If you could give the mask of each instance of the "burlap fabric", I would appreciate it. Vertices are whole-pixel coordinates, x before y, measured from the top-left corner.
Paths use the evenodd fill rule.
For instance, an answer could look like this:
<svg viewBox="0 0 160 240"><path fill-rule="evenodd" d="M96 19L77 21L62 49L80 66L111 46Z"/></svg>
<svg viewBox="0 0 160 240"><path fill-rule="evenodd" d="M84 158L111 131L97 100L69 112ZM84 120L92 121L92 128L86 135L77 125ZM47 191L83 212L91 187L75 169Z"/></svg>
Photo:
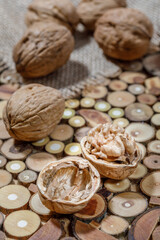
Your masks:
<svg viewBox="0 0 160 240"><path fill-rule="evenodd" d="M54 73L46 77L36 80L30 80L31 83L37 81L40 83L54 87L59 89L63 92L64 96L74 96L74 92L78 92L86 83L86 79L90 76L100 72L107 73L116 71L118 67L106 59L101 50L91 35L87 33L83 27L80 24L75 34L75 43L76 41L75 49L70 58L67 64ZM12 51L13 47L16 43L22 36L25 29L24 17L27 7L32 0L0 0L0 57L3 57L11 68L14 68L14 64L12 58ZM140 10L146 14L154 24L154 35L152 40L154 44L160 45L160 0L127 0L128 6L132 8L136 8ZM72 0L76 6L80 0Z"/></svg>

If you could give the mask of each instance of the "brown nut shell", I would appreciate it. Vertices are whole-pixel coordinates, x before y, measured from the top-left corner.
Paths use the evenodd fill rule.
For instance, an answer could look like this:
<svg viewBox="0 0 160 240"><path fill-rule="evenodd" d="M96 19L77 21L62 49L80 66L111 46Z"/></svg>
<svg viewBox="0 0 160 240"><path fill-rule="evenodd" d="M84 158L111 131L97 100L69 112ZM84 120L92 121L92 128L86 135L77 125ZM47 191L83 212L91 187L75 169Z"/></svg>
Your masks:
<svg viewBox="0 0 160 240"><path fill-rule="evenodd" d="M37 22L30 26L25 33L21 40L15 45L13 52L13 58L16 65L17 70L23 77L28 78L35 78L45 76L54 71L66 63L74 47L74 39L70 31L65 27L61 25L51 22L47 22Z"/></svg>
<svg viewBox="0 0 160 240"><path fill-rule="evenodd" d="M3 117L4 122L9 133L12 137L18 140L27 141L36 141L41 139L45 137L51 133L62 117L65 105L64 100L60 92L53 88L44 86L40 84L31 84L24 86L15 92L9 100L4 110Z"/></svg>
<svg viewBox="0 0 160 240"><path fill-rule="evenodd" d="M85 159L78 157L70 157L70 156L54 162L48 165L41 171L37 181L37 185L39 190L40 197L43 204L49 209L57 213L65 214L69 214L77 212L84 208L95 193L98 189L100 185L100 176L98 172L95 168L90 162Z"/></svg>

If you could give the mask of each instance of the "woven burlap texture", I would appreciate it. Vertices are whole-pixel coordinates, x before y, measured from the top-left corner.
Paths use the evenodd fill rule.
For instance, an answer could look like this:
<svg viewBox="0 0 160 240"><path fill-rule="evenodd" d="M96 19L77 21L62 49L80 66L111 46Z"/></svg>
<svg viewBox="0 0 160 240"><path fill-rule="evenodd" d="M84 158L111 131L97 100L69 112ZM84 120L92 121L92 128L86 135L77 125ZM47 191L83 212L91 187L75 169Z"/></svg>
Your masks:
<svg viewBox="0 0 160 240"><path fill-rule="evenodd" d="M107 73L107 74L116 71L118 67L106 59L101 50L91 35L80 25L75 33L75 49L66 65L60 68L59 70L48 76L37 80L31 80L28 82L33 82L37 81L42 84L51 86L57 88L61 90L65 96L69 96L74 95L73 92L82 88L86 83L86 79L90 76L100 72ZM24 17L27 7L32 0L0 0L0 57L3 57L10 67L14 69L14 64L12 58L12 51L13 47L22 36L25 30ZM158 30L160 33L160 0L127 0L128 7L132 8L136 8L140 10L146 14L154 24L154 35L152 40L154 44L160 44L160 37L158 34ZM79 2L79 0L71 0L76 6Z"/></svg>

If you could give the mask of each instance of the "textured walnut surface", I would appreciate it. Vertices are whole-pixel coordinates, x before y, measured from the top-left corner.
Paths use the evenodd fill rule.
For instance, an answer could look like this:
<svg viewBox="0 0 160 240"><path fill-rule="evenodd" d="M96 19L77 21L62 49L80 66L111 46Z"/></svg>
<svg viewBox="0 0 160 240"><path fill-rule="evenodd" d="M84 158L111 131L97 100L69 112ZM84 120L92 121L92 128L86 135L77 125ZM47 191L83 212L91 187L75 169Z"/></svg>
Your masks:
<svg viewBox="0 0 160 240"><path fill-rule="evenodd" d="M59 91L55 89L38 84L30 84L23 87L16 91L12 96L8 102L5 109L3 119L5 123L7 129L12 137L16 138L18 140L31 141L35 141L43 138L50 134L53 130L54 126L59 122L62 116L64 109L64 101Z"/></svg>
<svg viewBox="0 0 160 240"><path fill-rule="evenodd" d="M126 1L124 0L106 0L108 1L102 0L82 0L77 8L77 11L79 15L81 22L90 30L94 30L95 28L95 24L96 22L105 12L106 11L113 8L122 7L126 7Z"/></svg>
<svg viewBox="0 0 160 240"><path fill-rule="evenodd" d="M74 40L72 35L70 31L65 27L61 25L50 22L37 22L30 26L26 32L23 37L17 44L14 49L13 53L13 57L15 62L17 71L24 77L28 78L31 77L37 77L44 76L52 72L61 66L65 64L74 48Z"/></svg>
<svg viewBox="0 0 160 240"><path fill-rule="evenodd" d="M124 60L133 60L141 57L147 52L151 38L153 33L153 29L152 24L148 18L144 14L139 11L135 9L118 8L114 9L108 11L97 21L95 35L94 33L95 38L99 45L103 50L105 54L111 57Z"/></svg>

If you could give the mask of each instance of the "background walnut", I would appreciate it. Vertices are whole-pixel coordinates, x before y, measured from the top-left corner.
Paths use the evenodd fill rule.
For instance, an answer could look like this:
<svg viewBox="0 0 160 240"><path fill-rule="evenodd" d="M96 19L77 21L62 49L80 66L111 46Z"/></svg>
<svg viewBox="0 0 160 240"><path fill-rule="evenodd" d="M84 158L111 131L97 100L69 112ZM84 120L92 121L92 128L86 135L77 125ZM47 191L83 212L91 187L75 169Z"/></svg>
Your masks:
<svg viewBox="0 0 160 240"><path fill-rule="evenodd" d="M79 21L79 18L76 9L70 0L33 0L31 4L29 5L27 13L25 19L25 21L28 26L38 21L48 20L60 23L66 26L71 29L75 29Z"/></svg>
<svg viewBox="0 0 160 240"><path fill-rule="evenodd" d="M81 22L85 25L87 29L92 30L94 30L96 21L105 13L105 11L113 8L126 7L126 0L82 0L77 8L77 11L79 15Z"/></svg>
<svg viewBox="0 0 160 240"><path fill-rule="evenodd" d="M10 135L14 138L18 140L29 141L36 141L41 139L45 137L50 134L55 126L61 119L62 115L64 111L65 104L60 92L53 88L44 86L40 84L31 84L22 87L18 90L12 95L7 104L4 110L3 119L7 129Z"/></svg>
<svg viewBox="0 0 160 240"><path fill-rule="evenodd" d="M109 10L96 22L96 30L94 36L99 45L103 50L105 54L109 56L117 59L126 60L132 60L137 59L143 56L147 52L149 45L153 32L153 28L152 24L148 18L144 14L139 11L135 9L123 8L119 8L115 9Z"/></svg>
<svg viewBox="0 0 160 240"><path fill-rule="evenodd" d="M50 22L37 22L30 26L26 32L23 37L17 44L14 48L13 53L13 58L15 62L17 71L25 78L34 78L44 76L52 72L60 67L66 63L70 55L74 48L74 39L70 31L65 27L61 25Z"/></svg>

